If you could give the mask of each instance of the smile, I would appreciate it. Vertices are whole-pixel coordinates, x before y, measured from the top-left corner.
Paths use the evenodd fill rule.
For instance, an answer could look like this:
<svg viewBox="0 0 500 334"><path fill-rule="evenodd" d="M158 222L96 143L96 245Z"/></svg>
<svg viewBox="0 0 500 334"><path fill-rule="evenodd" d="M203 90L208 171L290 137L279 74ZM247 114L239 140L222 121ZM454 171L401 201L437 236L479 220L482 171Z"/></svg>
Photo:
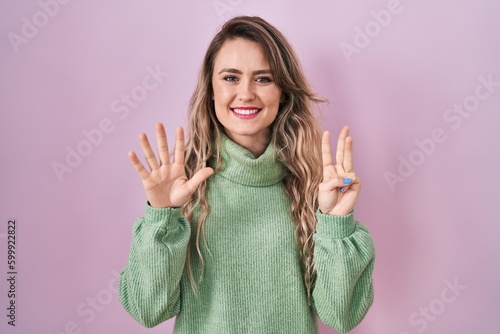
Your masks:
<svg viewBox="0 0 500 334"><path fill-rule="evenodd" d="M263 109L253 107L249 108L248 107L246 108L230 108L234 115L239 118L246 119L252 118L257 116L257 114Z"/></svg>
<svg viewBox="0 0 500 334"><path fill-rule="evenodd" d="M263 109L254 108L256 109L248 109L232 108L231 110L235 113L239 114L240 115L251 115L256 113L262 110Z"/></svg>

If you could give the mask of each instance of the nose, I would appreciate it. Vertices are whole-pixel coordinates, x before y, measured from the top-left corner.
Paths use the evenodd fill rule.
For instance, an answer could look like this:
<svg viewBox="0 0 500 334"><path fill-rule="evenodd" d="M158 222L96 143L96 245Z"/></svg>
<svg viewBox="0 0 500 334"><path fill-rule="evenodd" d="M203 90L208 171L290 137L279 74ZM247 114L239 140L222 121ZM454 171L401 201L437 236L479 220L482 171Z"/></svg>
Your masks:
<svg viewBox="0 0 500 334"><path fill-rule="evenodd" d="M245 102L254 100L255 98L255 94L253 84L254 83L250 80L241 80L239 85L238 86L237 96L239 101Z"/></svg>

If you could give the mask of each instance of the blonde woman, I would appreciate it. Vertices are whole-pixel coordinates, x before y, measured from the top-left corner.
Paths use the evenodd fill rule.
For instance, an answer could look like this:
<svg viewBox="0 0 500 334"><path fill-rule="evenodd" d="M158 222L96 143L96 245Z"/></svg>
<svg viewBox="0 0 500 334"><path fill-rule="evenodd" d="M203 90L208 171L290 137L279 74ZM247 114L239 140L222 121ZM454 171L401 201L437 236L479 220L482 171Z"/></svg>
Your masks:
<svg viewBox="0 0 500 334"><path fill-rule="evenodd" d="M197 85L190 104L188 140L185 145L183 129L178 127L172 162L163 124L156 124L157 158L145 133L138 136L149 168L143 165L133 151L128 155L142 181L147 198L144 216L136 220L128 262L120 277L119 294L122 305L141 324L150 328L176 315L174 332L179 334L214 333L317 333L316 317L340 332L349 331L361 321L373 302L373 285L374 247L369 231L353 218L353 210L361 188L360 180L353 171L352 140L345 126L339 135L334 163L328 131L321 137L312 112L312 104L320 101L310 89L296 56L288 42L278 30L261 18L244 16L230 19L213 39L204 58Z"/></svg>

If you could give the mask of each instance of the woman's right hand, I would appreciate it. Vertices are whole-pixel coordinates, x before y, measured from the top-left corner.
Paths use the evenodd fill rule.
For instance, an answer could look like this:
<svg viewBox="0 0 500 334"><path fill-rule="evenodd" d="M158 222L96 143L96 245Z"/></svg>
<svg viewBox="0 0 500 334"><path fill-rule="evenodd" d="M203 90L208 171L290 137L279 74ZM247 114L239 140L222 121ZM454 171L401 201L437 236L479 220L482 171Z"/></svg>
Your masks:
<svg viewBox="0 0 500 334"><path fill-rule="evenodd" d="M159 163L152 149L146 134L142 133L138 137L150 171L147 170L133 151L129 151L129 158L132 164L139 175L142 181L147 198L151 206L159 208L174 207L181 207L190 201L191 197L201 183L213 174L214 170L210 167L206 167L196 172L190 180L188 180L185 173L184 156L185 147L184 140L184 133L182 128L178 127L176 133L176 141L174 149L174 160L171 164L169 154L166 133L163 124L157 122L156 127L156 132L158 145Z"/></svg>

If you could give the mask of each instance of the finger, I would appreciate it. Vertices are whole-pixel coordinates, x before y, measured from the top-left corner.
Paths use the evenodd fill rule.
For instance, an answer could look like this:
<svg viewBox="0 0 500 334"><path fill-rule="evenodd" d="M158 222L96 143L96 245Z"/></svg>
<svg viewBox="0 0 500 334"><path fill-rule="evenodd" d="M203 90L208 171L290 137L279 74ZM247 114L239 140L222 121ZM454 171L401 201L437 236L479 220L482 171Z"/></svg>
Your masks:
<svg viewBox="0 0 500 334"><path fill-rule="evenodd" d="M338 172L336 167L332 165L330 165L323 168L323 180L327 180L332 178L336 178L339 176L339 172Z"/></svg>
<svg viewBox="0 0 500 334"><path fill-rule="evenodd" d="M139 175L142 180L146 179L149 176L149 172L146 170L144 166L140 161L135 153L136 152L131 151L128 153L129 159L130 161L136 171Z"/></svg>
<svg viewBox="0 0 500 334"><path fill-rule="evenodd" d="M345 139L348 135L349 131L349 127L348 126L344 126L340 132L337 144L336 159L336 164L338 165L342 165L344 160L345 143Z"/></svg>
<svg viewBox="0 0 500 334"><path fill-rule="evenodd" d="M326 166L333 165L333 157L331 149L330 139L330 135L329 131L325 131L323 134L322 139L322 155L323 167L325 168Z"/></svg>
<svg viewBox="0 0 500 334"><path fill-rule="evenodd" d="M344 170L350 173L354 170L353 163L353 142L352 137L348 136L345 140L345 147L343 164Z"/></svg>
<svg viewBox="0 0 500 334"><path fill-rule="evenodd" d="M176 130L176 141L174 149L174 163L180 164L184 164L184 149L185 151L184 135L183 128L179 126Z"/></svg>
<svg viewBox="0 0 500 334"><path fill-rule="evenodd" d="M354 172L347 177L342 178L343 182L344 185L341 187L340 191L343 192L347 192L348 189L357 190L359 193L360 187L360 180Z"/></svg>
<svg viewBox="0 0 500 334"><path fill-rule="evenodd" d="M151 170L157 169L158 167L158 163L154 153L151 147L148 139L146 134L143 133L139 135L139 137L140 143L147 162Z"/></svg>
<svg viewBox="0 0 500 334"><path fill-rule="evenodd" d="M156 126L156 130L158 147L158 151L161 164L169 164L169 154L167 138L166 134L165 129L162 123L157 123Z"/></svg>
<svg viewBox="0 0 500 334"><path fill-rule="evenodd" d="M323 182L321 186L324 189L328 189L332 190L336 188L342 188L347 189L356 182L356 178L355 176L352 178L334 177Z"/></svg>

